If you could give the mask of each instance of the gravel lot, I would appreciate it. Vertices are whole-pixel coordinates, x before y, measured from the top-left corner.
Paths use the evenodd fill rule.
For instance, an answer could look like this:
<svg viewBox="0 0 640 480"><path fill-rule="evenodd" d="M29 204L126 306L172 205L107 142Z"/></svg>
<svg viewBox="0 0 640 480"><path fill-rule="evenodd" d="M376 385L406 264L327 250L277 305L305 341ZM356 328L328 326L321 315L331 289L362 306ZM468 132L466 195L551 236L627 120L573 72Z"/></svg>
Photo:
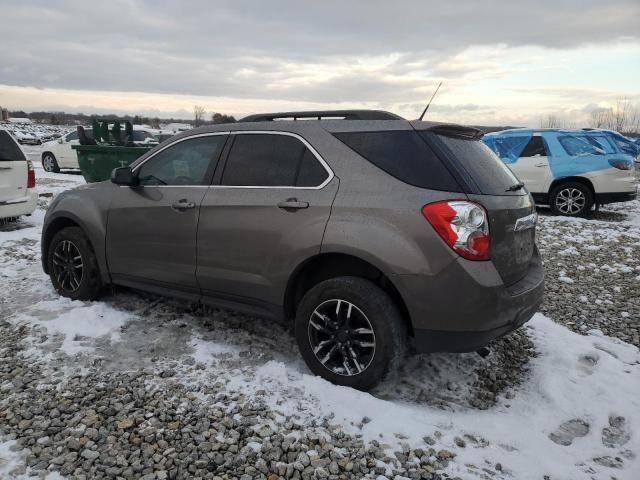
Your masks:
<svg viewBox="0 0 640 480"><path fill-rule="evenodd" d="M632 478L637 462L640 404L628 398L640 399L640 354L628 342L638 346L640 306L640 202L632 202L602 211L589 221L559 219L542 214L538 238L547 271L547 295L541 312L585 337L568 332L540 315L532 325L494 344L491 356L441 354L413 356L398 375L369 395L333 386L308 374L289 335L278 327L231 312L209 310L120 290L101 301L87 304L59 299L39 266L39 228L48 200L42 198L40 211L19 225L0 226L0 478L39 476L43 478L206 478L210 479L349 478L520 478L535 471L533 478ZM41 191L53 194L82 182L82 177L38 173ZM607 339L592 328L626 342Z"/></svg>
<svg viewBox="0 0 640 480"><path fill-rule="evenodd" d="M542 312L578 333L584 333L591 329L600 329L604 333L640 347L640 200L623 204L608 205L589 220L573 219L568 221L559 217L550 216L542 212L538 234L538 244L543 255L546 274L546 294Z"/></svg>

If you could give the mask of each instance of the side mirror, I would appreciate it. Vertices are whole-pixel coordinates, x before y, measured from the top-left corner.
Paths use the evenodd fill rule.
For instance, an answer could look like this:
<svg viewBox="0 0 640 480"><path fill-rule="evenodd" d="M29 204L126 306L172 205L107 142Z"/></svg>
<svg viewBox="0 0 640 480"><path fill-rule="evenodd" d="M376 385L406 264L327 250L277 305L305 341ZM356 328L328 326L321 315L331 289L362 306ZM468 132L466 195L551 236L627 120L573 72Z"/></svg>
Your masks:
<svg viewBox="0 0 640 480"><path fill-rule="evenodd" d="M64 140L61 136L58 140L58 141L59 144L63 144L64 142Z"/></svg>
<svg viewBox="0 0 640 480"><path fill-rule="evenodd" d="M111 182L117 185L128 186L133 186L137 185L138 181L137 177L133 175L133 173L129 167L121 167L113 169L111 176Z"/></svg>

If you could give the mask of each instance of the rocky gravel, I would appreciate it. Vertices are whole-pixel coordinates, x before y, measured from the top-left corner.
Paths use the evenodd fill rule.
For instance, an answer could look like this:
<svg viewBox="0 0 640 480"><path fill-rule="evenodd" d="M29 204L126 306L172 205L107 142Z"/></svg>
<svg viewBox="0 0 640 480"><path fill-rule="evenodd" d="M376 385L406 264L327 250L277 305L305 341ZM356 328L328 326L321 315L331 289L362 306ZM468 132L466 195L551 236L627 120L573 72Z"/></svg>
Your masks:
<svg viewBox="0 0 640 480"><path fill-rule="evenodd" d="M544 262L546 277L545 299L541 311L556 321L579 333L584 333L594 329L640 347L640 200L623 204L606 206L604 210L596 213L589 219L565 219L541 213L537 239Z"/></svg>
<svg viewBox="0 0 640 480"><path fill-rule="evenodd" d="M397 375L367 395L345 397L367 404L369 398L430 411L438 420L411 442L391 420L388 437L374 439L366 432L373 419L366 415L347 425L321 404L322 383L312 397L304 387L314 384L296 352L294 339L285 330L245 316L119 290L92 304L60 301L40 270L38 236L35 232L38 217L0 228L0 234L12 235L0 244L0 283L10 288L0 288L0 475L48 478L173 479L393 479L519 478L510 469L508 455L522 448L494 439L490 441L472 427L474 417L492 410L506 412L528 386L529 370L539 356L528 328L491 344L492 354L485 359L475 354L434 354L409 357ZM547 291L542 311L554 320L583 335L594 329L638 346L640 306L640 201L601 211L588 221L551 217L542 212L538 237L547 275ZM545 440L563 449L593 433L605 450L591 456L581 470L598 479L599 467L616 473L637 456L627 447L632 440L631 420L613 411L601 426L593 419L568 417L545 431ZM89 318L101 323L112 322L115 330L91 336L81 329L66 336L48 323L66 314L80 322ZM502 453L499 463L476 459L459 464L457 458L482 449ZM592 375L605 360L587 352L577 359L580 370ZM19 462L3 467L2 444L10 446ZM56 192L67 184L64 176L52 176L48 183ZM453 429L450 415L462 415L469 427ZM39 208L48 206L44 197Z"/></svg>

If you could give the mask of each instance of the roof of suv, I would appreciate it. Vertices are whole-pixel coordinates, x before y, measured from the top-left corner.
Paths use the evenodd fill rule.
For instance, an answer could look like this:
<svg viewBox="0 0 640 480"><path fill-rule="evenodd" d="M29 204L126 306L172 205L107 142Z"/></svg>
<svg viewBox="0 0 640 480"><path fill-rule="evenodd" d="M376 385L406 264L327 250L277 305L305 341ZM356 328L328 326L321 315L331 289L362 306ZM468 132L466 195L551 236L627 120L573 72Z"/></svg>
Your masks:
<svg viewBox="0 0 640 480"><path fill-rule="evenodd" d="M442 122L410 121L390 112L375 110L330 110L324 111L285 112L250 115L234 123L219 124L205 126L180 133L181 137L204 133L226 131L280 130L296 133L312 128L318 128L331 132L366 131L399 130L430 130L446 135L460 136L472 139L480 138L484 132L472 127Z"/></svg>

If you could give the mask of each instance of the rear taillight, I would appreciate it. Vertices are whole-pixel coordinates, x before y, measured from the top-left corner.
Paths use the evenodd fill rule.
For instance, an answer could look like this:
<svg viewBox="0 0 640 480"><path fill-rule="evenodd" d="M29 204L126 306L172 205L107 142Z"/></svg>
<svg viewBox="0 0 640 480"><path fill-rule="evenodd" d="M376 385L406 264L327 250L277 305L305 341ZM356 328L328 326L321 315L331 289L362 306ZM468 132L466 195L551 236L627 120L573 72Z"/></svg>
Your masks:
<svg viewBox="0 0 640 480"><path fill-rule="evenodd" d="M442 201L425 205L422 209L422 213L443 240L456 252L465 259L479 261L490 259L490 236L487 213L483 207L475 203L464 201Z"/></svg>
<svg viewBox="0 0 640 480"><path fill-rule="evenodd" d="M35 172L32 161L31 160L27 160L28 169L27 184L27 188L35 188L36 184Z"/></svg>
<svg viewBox="0 0 640 480"><path fill-rule="evenodd" d="M632 170L633 168L633 161L629 161L620 159L611 159L608 161L610 165L617 169L622 170Z"/></svg>

